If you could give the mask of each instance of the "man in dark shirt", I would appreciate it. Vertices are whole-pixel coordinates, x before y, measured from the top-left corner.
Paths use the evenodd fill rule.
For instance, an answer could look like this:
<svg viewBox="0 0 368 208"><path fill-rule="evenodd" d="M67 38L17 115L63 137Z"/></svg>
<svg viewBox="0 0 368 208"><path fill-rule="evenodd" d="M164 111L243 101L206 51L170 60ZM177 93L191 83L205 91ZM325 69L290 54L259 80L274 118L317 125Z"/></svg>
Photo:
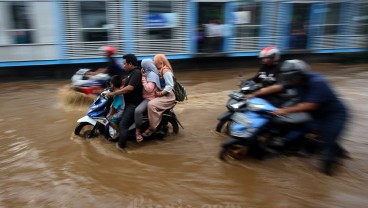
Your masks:
<svg viewBox="0 0 368 208"><path fill-rule="evenodd" d="M121 148L125 148L128 137L128 130L130 126L134 123L134 115L135 109L141 102L143 100L142 95L143 89L141 79L141 73L136 56L133 54L128 54L123 56L123 61L124 69L129 73L125 81L124 87L120 88L122 89L107 94L107 96L113 96L117 94L123 94L125 102L125 107L119 127L120 127L120 136L118 140L118 146Z"/></svg>
<svg viewBox="0 0 368 208"><path fill-rule="evenodd" d="M273 46L272 46L264 48L260 52L259 57L261 60L261 64L262 64L257 74L253 77L247 80L251 80L257 83L263 84L262 85L262 87L266 87L271 85L275 83L276 81L277 75L279 71L279 66L280 52L277 47Z"/></svg>
<svg viewBox="0 0 368 208"><path fill-rule="evenodd" d="M292 88L296 89L301 99L301 102L293 106L278 109L273 113L277 115L283 115L294 112L309 111L313 117L321 133L321 138L323 142L323 148L325 152L324 159L322 167L322 171L328 175L332 175L332 166L337 160L337 156L346 156L346 152L337 142L337 141L345 126L348 116L347 109L341 100L336 95L325 79L319 74L309 72L309 66L304 62L300 60L288 60L283 63L280 72L280 76L283 82L280 84L276 84L266 88L264 88L250 95L246 95L246 97L261 96L280 92Z"/></svg>

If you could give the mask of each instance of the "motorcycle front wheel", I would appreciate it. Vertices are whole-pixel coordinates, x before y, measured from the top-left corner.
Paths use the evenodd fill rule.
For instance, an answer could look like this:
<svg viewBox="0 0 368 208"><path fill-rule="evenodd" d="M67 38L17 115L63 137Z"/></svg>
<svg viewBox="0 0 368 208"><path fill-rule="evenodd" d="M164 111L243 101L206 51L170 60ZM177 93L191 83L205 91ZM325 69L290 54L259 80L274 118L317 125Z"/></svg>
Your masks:
<svg viewBox="0 0 368 208"><path fill-rule="evenodd" d="M229 130L231 123L231 121L229 120L220 120L217 125L216 127L216 131L220 133L222 133L229 134Z"/></svg>
<svg viewBox="0 0 368 208"><path fill-rule="evenodd" d="M84 138L90 138L94 136L95 136L95 132L93 132L94 127L95 126L87 122L82 122L78 124L75 129L74 134L80 136Z"/></svg>

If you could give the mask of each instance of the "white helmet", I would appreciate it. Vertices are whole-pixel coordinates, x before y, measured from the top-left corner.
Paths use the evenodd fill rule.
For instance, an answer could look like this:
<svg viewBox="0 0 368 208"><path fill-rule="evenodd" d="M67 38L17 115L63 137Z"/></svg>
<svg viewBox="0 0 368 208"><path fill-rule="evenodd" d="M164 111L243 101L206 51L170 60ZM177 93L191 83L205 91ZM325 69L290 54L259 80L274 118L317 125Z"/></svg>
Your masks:
<svg viewBox="0 0 368 208"><path fill-rule="evenodd" d="M270 46L268 47L267 47L261 50L259 56L257 57L262 58L273 58L273 61L278 61L280 58L280 53L279 49L275 46Z"/></svg>

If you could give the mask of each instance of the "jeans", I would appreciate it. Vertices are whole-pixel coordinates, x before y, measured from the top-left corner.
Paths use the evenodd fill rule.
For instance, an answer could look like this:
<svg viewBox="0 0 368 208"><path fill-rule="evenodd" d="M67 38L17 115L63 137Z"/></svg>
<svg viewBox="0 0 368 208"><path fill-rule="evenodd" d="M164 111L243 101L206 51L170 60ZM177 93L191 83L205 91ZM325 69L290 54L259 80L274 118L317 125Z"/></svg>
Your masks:
<svg viewBox="0 0 368 208"><path fill-rule="evenodd" d="M344 114L331 115L324 119L318 121L320 132L321 130L321 137L323 144L323 149L325 154L324 156L324 160L327 161L336 162L338 156L341 156L345 150L338 144L338 140L340 139L340 136L344 129L347 119L347 115L343 113Z"/></svg>
<svg viewBox="0 0 368 208"><path fill-rule="evenodd" d="M143 121L143 117L146 112L147 114L147 107L149 100L146 99L142 101L135 110L135 119L136 129L140 129L142 125Z"/></svg>
<svg viewBox="0 0 368 208"><path fill-rule="evenodd" d="M118 144L120 148L124 148L126 147L126 143L128 139L129 133L128 135L129 127L134 123L134 119L135 109L137 106L137 104L131 103L125 103L125 107L120 123L119 128L120 126L120 136L118 142Z"/></svg>

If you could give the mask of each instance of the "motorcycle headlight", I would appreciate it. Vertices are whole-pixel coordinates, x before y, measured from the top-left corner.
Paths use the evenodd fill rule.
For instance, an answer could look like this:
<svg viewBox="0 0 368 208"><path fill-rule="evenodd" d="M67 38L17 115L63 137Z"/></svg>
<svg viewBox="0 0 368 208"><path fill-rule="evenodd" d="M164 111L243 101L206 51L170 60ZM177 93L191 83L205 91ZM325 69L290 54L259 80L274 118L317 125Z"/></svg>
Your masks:
<svg viewBox="0 0 368 208"><path fill-rule="evenodd" d="M242 91L246 91L250 89L250 87L248 86L244 87L241 88Z"/></svg>

